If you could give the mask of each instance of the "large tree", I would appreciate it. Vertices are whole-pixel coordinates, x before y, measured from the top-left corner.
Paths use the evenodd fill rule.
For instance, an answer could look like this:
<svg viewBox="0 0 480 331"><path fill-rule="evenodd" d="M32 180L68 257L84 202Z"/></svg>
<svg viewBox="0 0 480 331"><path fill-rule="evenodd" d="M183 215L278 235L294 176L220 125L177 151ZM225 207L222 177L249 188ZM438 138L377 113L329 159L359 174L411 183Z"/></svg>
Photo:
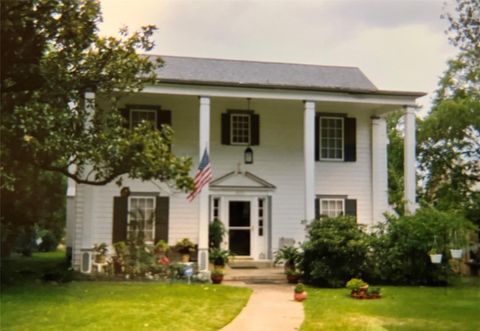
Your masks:
<svg viewBox="0 0 480 331"><path fill-rule="evenodd" d="M2 59L1 90L2 104L1 126L2 132L2 183L6 185L16 178L13 160L47 170L59 172L81 183L96 185L104 185L124 174L144 180L153 179L171 183L181 189L188 191L192 186L192 180L188 176L191 163L189 158L178 158L173 155L169 146L172 135L171 129L165 126L158 130L150 130L147 124L130 130L121 124L123 120L117 108L121 98L130 93L138 92L147 84L155 83L156 78L155 71L161 63L141 55L136 51L149 51L154 46L150 38L155 29L154 25L143 27L141 31L130 34L126 28L122 30L119 38L99 36L96 25L101 21L100 3L93 0L19 0L15 1L2 1L1 15ZM105 102L88 105L92 100L84 98L87 91L93 91Z"/></svg>
<svg viewBox="0 0 480 331"><path fill-rule="evenodd" d="M428 202L442 209L463 208L468 208L476 198L477 185L480 181L480 0L457 0L456 13L449 13L445 16L450 22L448 32L450 41L458 50L457 56L453 59L449 60L447 69L440 80L433 106L430 113L423 121L419 122L418 138L419 142L419 162L424 184L424 191L423 198Z"/></svg>
<svg viewBox="0 0 480 331"><path fill-rule="evenodd" d="M448 35L450 41L458 50L456 57L448 61L448 67L440 79L432 108L424 119L418 119L417 136L417 144L420 185L418 189L421 202L434 206L442 210L459 209L464 211L468 218L480 224L480 201L478 184L480 180L480 0L458 0L455 12L445 14L444 18L449 21ZM401 116L394 114L388 118L389 140L389 194L390 202L400 214L403 213L403 138L398 128L402 126Z"/></svg>
<svg viewBox="0 0 480 331"><path fill-rule="evenodd" d="M14 236L22 231L32 233L34 225L57 230L61 213L65 202L59 198L64 190L65 176L83 184L103 185L126 176L137 179L162 181L188 192L194 184L188 175L191 165L191 158L179 158L173 154L170 147L173 132L168 125L153 131L146 123L131 130L126 126L118 108L122 98L139 91L147 84L153 84L156 80L155 70L163 63L137 53L152 50L151 37L155 30L155 26L146 26L131 34L125 27L117 37L103 37L98 34L97 26L101 20L100 2L93 0L1 0L1 53L0 184L2 196L1 217L2 242L12 242ZM87 92L95 92L95 99L86 98Z"/></svg>

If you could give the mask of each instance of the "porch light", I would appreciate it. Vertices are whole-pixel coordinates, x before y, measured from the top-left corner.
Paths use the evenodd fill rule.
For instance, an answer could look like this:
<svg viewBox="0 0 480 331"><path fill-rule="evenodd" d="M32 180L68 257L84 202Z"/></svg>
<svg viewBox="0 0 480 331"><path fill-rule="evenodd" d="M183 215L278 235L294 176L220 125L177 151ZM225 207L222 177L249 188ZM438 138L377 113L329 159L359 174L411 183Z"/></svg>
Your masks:
<svg viewBox="0 0 480 331"><path fill-rule="evenodd" d="M249 147L247 147L244 152L244 160L245 164L252 164L253 162L253 150Z"/></svg>

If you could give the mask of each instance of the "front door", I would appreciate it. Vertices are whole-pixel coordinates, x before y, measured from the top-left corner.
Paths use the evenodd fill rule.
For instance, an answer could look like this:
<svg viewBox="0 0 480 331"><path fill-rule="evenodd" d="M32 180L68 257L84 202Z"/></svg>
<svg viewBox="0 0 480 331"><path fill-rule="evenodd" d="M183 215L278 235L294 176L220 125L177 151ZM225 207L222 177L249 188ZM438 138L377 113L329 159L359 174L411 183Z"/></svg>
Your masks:
<svg viewBox="0 0 480 331"><path fill-rule="evenodd" d="M229 215L228 220L229 250L237 256L251 256L251 230L252 226L251 213L251 200L230 200L228 203L228 211Z"/></svg>

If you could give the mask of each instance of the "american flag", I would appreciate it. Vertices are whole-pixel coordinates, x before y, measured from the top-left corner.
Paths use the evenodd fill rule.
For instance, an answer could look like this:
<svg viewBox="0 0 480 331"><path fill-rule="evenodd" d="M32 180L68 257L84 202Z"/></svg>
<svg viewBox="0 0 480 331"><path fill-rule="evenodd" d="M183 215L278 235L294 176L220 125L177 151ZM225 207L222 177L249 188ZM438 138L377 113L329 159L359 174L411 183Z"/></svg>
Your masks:
<svg viewBox="0 0 480 331"><path fill-rule="evenodd" d="M209 183L212 178L212 173L208 153L206 148L205 150L195 176L194 182L195 188L193 192L189 194L187 198L189 202L193 201L195 197L199 194L204 186Z"/></svg>

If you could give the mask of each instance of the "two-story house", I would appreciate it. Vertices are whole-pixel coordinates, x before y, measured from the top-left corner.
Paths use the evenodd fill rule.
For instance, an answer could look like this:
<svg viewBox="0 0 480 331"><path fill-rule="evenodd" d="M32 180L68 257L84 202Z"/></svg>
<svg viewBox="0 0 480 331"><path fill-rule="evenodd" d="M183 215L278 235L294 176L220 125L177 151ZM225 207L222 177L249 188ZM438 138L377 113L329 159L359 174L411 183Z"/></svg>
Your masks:
<svg viewBox="0 0 480 331"><path fill-rule="evenodd" d="M152 121L153 125L170 124L174 131L172 150L178 156L192 156L196 166L205 149L209 152L213 179L192 202L187 202L187 195L158 182L124 180L122 188L112 183L102 187L82 185L69 181L67 204L68 245L72 251L74 268L79 269L83 263L88 265L88 255L82 256L82 252L101 242L113 243L125 239L128 232L129 210L140 209L147 215L155 213L158 221L146 227L146 240L152 243L162 238L172 245L179 239L187 237L198 244L199 270L206 270L208 263L208 223L214 218L220 219L228 230L224 246L239 256L249 257L254 260L271 260L282 238L291 238L298 242L305 240L305 226L301 220L311 220L320 215L334 216L344 214L356 216L359 223L372 225L383 220L383 213L389 209L387 195L387 136L384 116L389 112L401 110L405 112L405 197L408 209L413 212L415 199L415 100L425 93L378 90L358 68L162 56L166 64L158 70L159 82L126 99L123 107L125 117L132 126L143 120Z"/></svg>

